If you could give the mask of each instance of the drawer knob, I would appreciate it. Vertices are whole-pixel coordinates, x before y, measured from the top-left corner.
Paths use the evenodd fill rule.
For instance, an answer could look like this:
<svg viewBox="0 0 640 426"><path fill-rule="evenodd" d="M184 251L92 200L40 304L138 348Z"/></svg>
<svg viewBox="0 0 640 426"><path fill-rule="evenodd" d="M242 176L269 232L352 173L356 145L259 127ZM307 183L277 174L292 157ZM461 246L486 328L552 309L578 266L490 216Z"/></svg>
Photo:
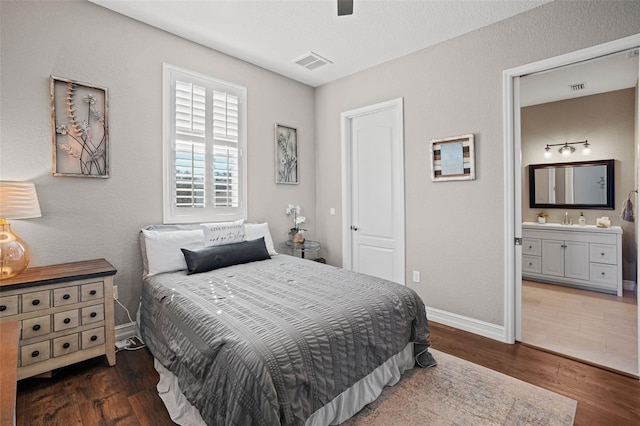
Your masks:
<svg viewBox="0 0 640 426"><path fill-rule="evenodd" d="M72 321L71 320L70 318L66 318L63 320L64 324L68 324Z"/></svg>
<svg viewBox="0 0 640 426"><path fill-rule="evenodd" d="M606 253L601 253L601 256L604 256L605 254Z"/></svg>
<svg viewBox="0 0 640 426"><path fill-rule="evenodd" d="M97 313L95 312L91 312L90 316L91 318L95 318L97 315Z"/></svg>
<svg viewBox="0 0 640 426"><path fill-rule="evenodd" d="M6 305L0 305L0 312L3 311L5 311L7 309Z"/></svg>
<svg viewBox="0 0 640 426"><path fill-rule="evenodd" d="M40 300L38 299L36 299L32 301L32 305L35 306L36 306L40 304Z"/></svg>
<svg viewBox="0 0 640 426"><path fill-rule="evenodd" d="M66 300L70 299L70 295L68 294L64 294L63 297L64 300Z"/></svg>
<svg viewBox="0 0 640 426"><path fill-rule="evenodd" d="M530 261L529 266L532 266L532 262L531 263Z"/></svg>
<svg viewBox="0 0 640 426"><path fill-rule="evenodd" d="M66 349L68 349L70 347L70 343L66 342L63 344L63 348Z"/></svg>
<svg viewBox="0 0 640 426"><path fill-rule="evenodd" d="M98 338L98 336L96 335L92 335L90 339L92 341L96 341Z"/></svg>
<svg viewBox="0 0 640 426"><path fill-rule="evenodd" d="M41 326L38 324L37 324L32 327L33 331L37 331L40 330Z"/></svg>
<svg viewBox="0 0 640 426"><path fill-rule="evenodd" d="M97 291L95 290L91 290L90 293L91 296L93 296L97 294Z"/></svg>
<svg viewBox="0 0 640 426"><path fill-rule="evenodd" d="M601 275L604 276L605 274L605 272L601 272Z"/></svg>
<svg viewBox="0 0 640 426"><path fill-rule="evenodd" d="M40 355L39 351L35 350L37 351L33 351L31 355L34 358L38 357Z"/></svg>
<svg viewBox="0 0 640 426"><path fill-rule="evenodd" d="M529 249L532 249L532 246L530 244Z"/></svg>

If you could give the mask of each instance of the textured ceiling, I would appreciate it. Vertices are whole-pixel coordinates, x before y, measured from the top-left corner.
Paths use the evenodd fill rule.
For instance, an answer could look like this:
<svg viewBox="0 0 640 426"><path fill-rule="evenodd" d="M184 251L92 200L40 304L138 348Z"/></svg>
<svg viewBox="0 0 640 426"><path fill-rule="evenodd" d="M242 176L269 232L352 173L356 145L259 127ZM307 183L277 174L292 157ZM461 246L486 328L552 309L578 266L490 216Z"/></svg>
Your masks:
<svg viewBox="0 0 640 426"><path fill-rule="evenodd" d="M354 0L354 15L337 17L337 0L300 0L278 1L213 0L205 1L176 0L172 1L152 0L88 0L117 12L161 29L315 87L390 60L428 47L526 11L546 3L551 0L493 1L370 0ZM301 67L294 62L313 52L333 63L311 70Z"/></svg>

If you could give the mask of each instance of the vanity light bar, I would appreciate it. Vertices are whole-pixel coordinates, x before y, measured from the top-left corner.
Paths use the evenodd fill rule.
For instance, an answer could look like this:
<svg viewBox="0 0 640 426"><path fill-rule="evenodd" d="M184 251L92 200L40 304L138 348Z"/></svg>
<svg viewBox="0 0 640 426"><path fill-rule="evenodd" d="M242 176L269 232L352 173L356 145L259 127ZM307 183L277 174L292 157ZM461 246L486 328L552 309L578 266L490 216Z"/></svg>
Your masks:
<svg viewBox="0 0 640 426"><path fill-rule="evenodd" d="M552 155L550 147L557 146L561 147L558 151L565 157L570 156L576 149L570 145L580 144L583 145L582 152L583 155L589 155L591 152L590 145L586 139L585 141L573 142L568 142L556 144L547 144L545 148L544 157L547 158L551 158Z"/></svg>

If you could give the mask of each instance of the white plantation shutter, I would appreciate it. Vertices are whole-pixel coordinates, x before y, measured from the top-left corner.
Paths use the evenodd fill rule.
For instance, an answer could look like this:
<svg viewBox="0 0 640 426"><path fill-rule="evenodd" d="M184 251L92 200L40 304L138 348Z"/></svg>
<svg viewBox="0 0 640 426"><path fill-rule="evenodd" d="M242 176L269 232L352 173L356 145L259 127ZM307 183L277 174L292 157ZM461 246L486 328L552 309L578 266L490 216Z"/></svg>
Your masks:
<svg viewBox="0 0 640 426"><path fill-rule="evenodd" d="M238 138L238 98L229 94L220 92L213 92L213 128L214 138L223 141L237 142Z"/></svg>
<svg viewBox="0 0 640 426"><path fill-rule="evenodd" d="M187 82L176 81L175 91L176 105L175 115L176 121L176 132L196 134L204 136L205 132L205 122L206 92L205 88L197 86Z"/></svg>
<svg viewBox="0 0 640 426"><path fill-rule="evenodd" d="M231 220L245 218L246 169L243 155L245 140L246 89L173 67L165 64L164 72L165 88L164 102L165 120L165 158L164 223L174 223Z"/></svg>
<svg viewBox="0 0 640 426"><path fill-rule="evenodd" d="M205 144L191 141L185 141L177 140L175 147L175 202L177 207L194 207L205 208Z"/></svg>

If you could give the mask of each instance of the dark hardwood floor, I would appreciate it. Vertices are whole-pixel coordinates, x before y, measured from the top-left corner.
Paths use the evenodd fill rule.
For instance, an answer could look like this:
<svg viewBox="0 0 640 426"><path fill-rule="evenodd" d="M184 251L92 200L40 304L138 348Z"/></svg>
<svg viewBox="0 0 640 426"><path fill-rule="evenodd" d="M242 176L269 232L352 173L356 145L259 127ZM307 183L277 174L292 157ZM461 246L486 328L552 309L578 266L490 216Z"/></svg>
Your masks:
<svg viewBox="0 0 640 426"><path fill-rule="evenodd" d="M156 391L158 376L153 367L152 357L146 349L135 351L125 351L117 353L117 365L109 368L103 356L60 370L50 379L27 379L19 382L17 400L17 426L52 425L142 425L157 426L173 424ZM640 381L615 373L518 344L509 345L439 324L431 323L431 340L434 348L577 400L576 425L640 425Z"/></svg>

